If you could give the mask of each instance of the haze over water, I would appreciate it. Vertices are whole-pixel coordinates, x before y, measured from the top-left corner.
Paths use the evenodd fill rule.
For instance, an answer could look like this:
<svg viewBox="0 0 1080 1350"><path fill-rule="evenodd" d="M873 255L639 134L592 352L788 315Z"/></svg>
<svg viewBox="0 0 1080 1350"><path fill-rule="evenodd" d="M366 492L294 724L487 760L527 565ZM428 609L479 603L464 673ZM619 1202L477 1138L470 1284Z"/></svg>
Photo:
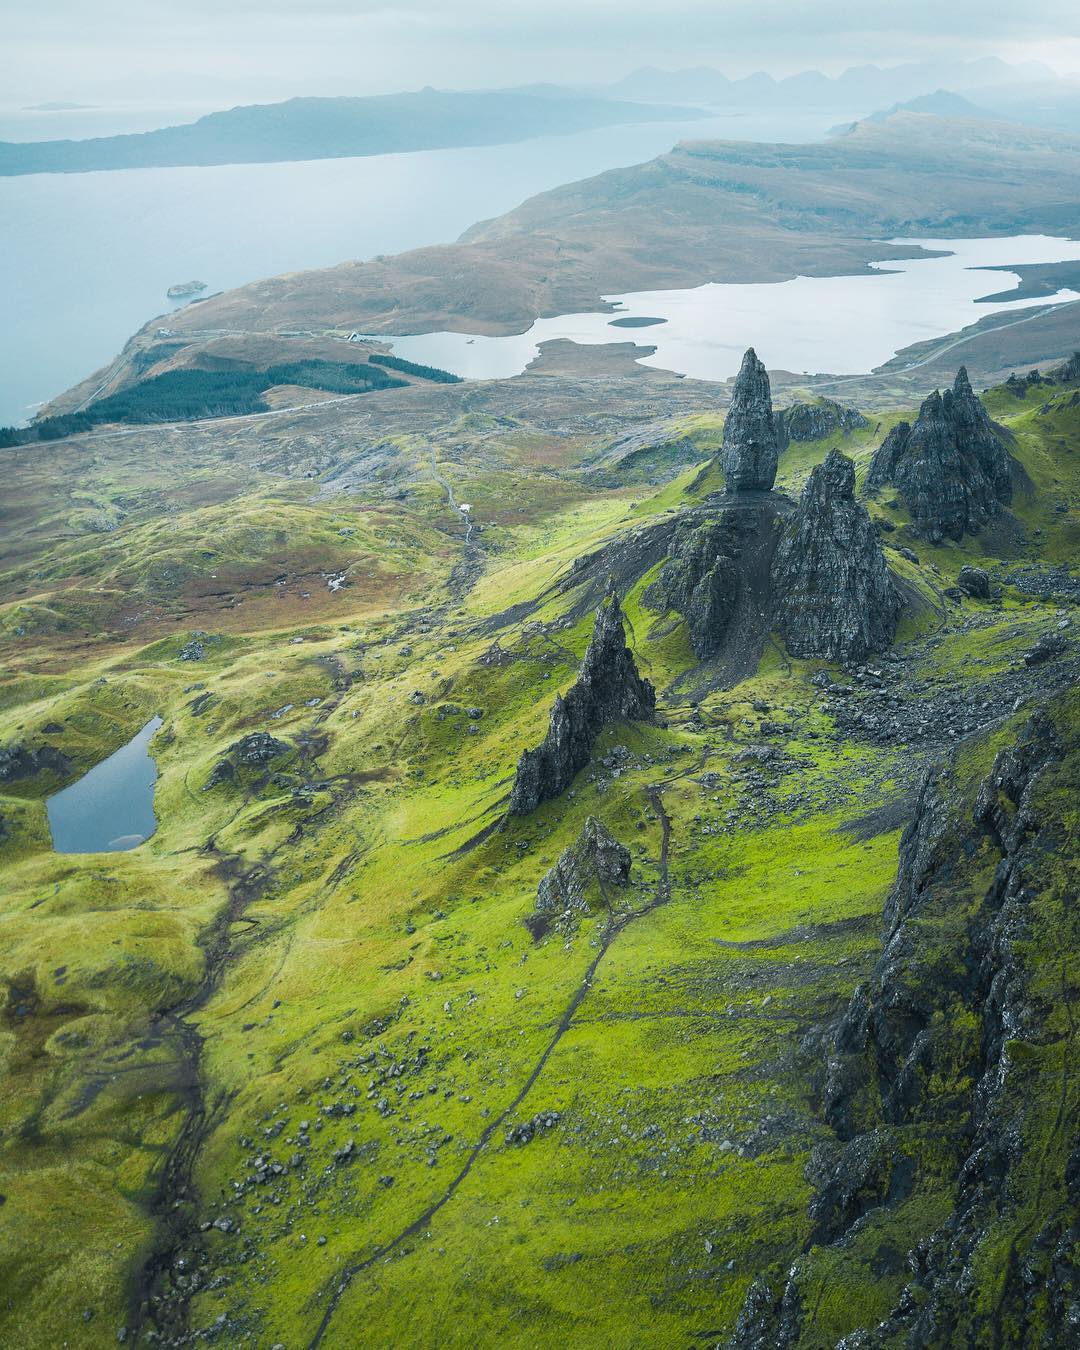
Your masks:
<svg viewBox="0 0 1080 1350"><path fill-rule="evenodd" d="M26 420L38 402L49 399L108 362L137 328L171 308L164 294L171 284L197 279L207 282L208 294L279 273L324 266L454 240L473 223L507 211L531 195L609 168L644 161L666 151L679 140L705 137L803 141L820 139L837 118L837 113L725 115L698 121L631 125L496 146L329 160L0 178L0 214L6 247L0 252L0 290L5 310L18 321L0 326L0 425ZM89 120L85 135L95 134L99 123Z"/></svg>

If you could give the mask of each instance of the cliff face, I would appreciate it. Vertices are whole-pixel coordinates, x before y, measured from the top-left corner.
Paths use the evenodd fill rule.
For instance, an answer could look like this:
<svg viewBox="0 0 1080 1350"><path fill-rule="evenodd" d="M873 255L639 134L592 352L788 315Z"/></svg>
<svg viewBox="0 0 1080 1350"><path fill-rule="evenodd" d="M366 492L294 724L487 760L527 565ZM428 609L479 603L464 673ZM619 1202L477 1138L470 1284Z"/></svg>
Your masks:
<svg viewBox="0 0 1080 1350"><path fill-rule="evenodd" d="M812 472L802 492L798 510L781 537L772 565L772 585L777 625L790 652L796 656L852 661L888 647L893 640L900 604L869 515L854 494L855 475L852 462L835 449Z"/></svg>
<svg viewBox="0 0 1080 1350"><path fill-rule="evenodd" d="M959 541L965 533L975 534L1000 506L1012 499L1012 461L983 406L972 390L965 368L960 367L951 390L931 394L922 404L916 424L900 423L891 430L875 454L866 481L869 492L892 482L910 509L916 531L937 542L946 537Z"/></svg>
<svg viewBox="0 0 1080 1350"><path fill-rule="evenodd" d="M812 1246L783 1280L760 1278L748 1297L732 1344L742 1349L816 1344L802 1309L835 1250L847 1253L845 1277L864 1292L880 1275L881 1252L894 1251L893 1269L907 1271L910 1283L844 1344L861 1347L981 1345L1052 1347L1076 1344L1080 1325L1080 1276L1075 1259L1080 1228L1080 1090L1074 1081L1076 1020L1072 1008L1080 987L1068 959L1078 940L1075 802L1080 780L1080 702L1073 694L1032 717L1011 746L999 752L981 783L969 787L961 765L928 771L900 847L897 881L886 903L883 948L869 980L855 992L828 1050L824 1111L836 1141L816 1148L810 1163Z"/></svg>
<svg viewBox="0 0 1080 1350"><path fill-rule="evenodd" d="M509 806L510 815L526 815L542 802L561 795L589 760L594 742L605 725L616 720L652 720L655 713L655 691L650 682L639 675L631 651L626 647L622 613L616 594L611 590L597 611L594 632L580 668L577 681L564 696L556 696L547 733L539 748L523 752L519 760Z"/></svg>
<svg viewBox="0 0 1080 1350"><path fill-rule="evenodd" d="M676 528L671 547L671 555L646 593L646 602L657 611L676 610L686 619L692 648L700 660L707 660L719 649L739 595L740 573L737 561L740 552L738 528L725 512L709 519L681 521Z"/></svg>
<svg viewBox="0 0 1080 1350"><path fill-rule="evenodd" d="M745 353L735 384L725 425L720 461L728 493L772 490L777 470L778 447L772 409L770 382L766 369L752 348Z"/></svg>

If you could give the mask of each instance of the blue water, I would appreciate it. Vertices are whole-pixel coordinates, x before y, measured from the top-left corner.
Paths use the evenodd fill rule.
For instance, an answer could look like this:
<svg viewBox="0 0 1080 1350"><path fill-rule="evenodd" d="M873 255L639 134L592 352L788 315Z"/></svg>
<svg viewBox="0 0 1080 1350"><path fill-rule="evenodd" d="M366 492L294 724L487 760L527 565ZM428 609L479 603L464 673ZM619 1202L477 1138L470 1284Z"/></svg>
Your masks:
<svg viewBox="0 0 1080 1350"><path fill-rule="evenodd" d="M46 803L54 850L65 853L80 853L122 851L134 848L155 832L157 822L154 812L154 795L158 767L148 751L149 741L162 724L162 719L156 715L127 744L90 770L78 781L49 798Z"/></svg>
<svg viewBox="0 0 1080 1350"><path fill-rule="evenodd" d="M564 338L584 345L632 341L642 348L641 363L700 379L721 380L736 374L746 346L753 345L771 369L801 373L866 374L911 345L968 327L987 315L1045 307L1050 301L1067 302L1080 300L1080 293L1064 288L1055 295L980 304L981 298L1019 286L1019 273L983 270L988 268L1071 261L1080 258L1080 241L1039 235L1000 238L892 240L923 256L872 264L867 274L829 277L799 277L780 283L711 283L691 289L644 292L605 297L620 308L618 315L597 311L539 319L523 334L499 337L479 336L447 331L387 339L398 356L476 379L507 378L521 373L538 354L540 343ZM645 317L663 320L641 331L613 326L612 320Z"/></svg>

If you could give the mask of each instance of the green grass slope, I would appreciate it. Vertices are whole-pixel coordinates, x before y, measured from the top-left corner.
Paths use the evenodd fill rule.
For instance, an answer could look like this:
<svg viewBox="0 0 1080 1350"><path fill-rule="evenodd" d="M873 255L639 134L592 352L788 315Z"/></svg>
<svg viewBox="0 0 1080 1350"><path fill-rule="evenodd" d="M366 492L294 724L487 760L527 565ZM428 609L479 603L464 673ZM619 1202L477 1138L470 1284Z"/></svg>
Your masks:
<svg viewBox="0 0 1080 1350"><path fill-rule="evenodd" d="M636 662L662 693L657 725L608 727L570 793L498 829L519 752L542 737L553 697L572 683L593 624L588 584L570 573L574 559L667 519L719 484L716 469L690 469L665 484L600 487L589 476L590 437L545 456L541 430L509 426L469 456L469 426L398 442L409 476L344 495L326 494L227 438L220 456L178 448L166 464L126 440L60 442L49 456L13 460L22 509L9 508L0 576L0 746L50 753L48 770L0 779L0 1342L22 1346L142 1344L196 1332L221 1345L707 1345L725 1341L760 1274L785 1270L810 1246L805 1284L819 1311L799 1345L825 1345L888 1314L908 1277L878 1249L906 1250L942 1223L951 1193L929 1161L925 1184L848 1250L816 1242L808 1164L835 1136L822 1107L823 1038L874 966L901 838L924 766L961 741L958 773L973 782L1062 667L1025 668L1020 654L1067 619L1066 584L1080 517L1080 412L1061 389L1045 404L990 396L1031 485L982 537L932 549L913 539L903 510L878 500L888 558L914 598L884 688L933 727L883 742L851 718L880 696L858 672L827 671L852 692L831 699L813 679L824 667L769 646L753 676L730 688L695 665L682 624L642 603L653 568L632 575L623 600ZM157 833L130 853L64 856L51 851L44 797L125 742L156 712ZM632 851L632 879L618 906L535 942L527 925L540 879L594 814ZM985 602L946 598L962 563L989 567L1001 594ZM966 738L952 736L942 706L981 705L995 681L1007 690ZM790 447L778 485L793 494L832 441ZM263 730L283 745L267 763L243 764L232 747ZM862 470L890 419L872 417L870 430L840 442ZM1058 890L1030 958L1046 980ZM1038 1087L1047 1104L1066 1049L1047 1048ZM720 429L704 413L689 430L708 449ZM446 486L481 526L468 538ZM1068 758L1052 792L1067 815ZM201 660L180 656L200 631ZM972 1029L950 1010L958 1043Z"/></svg>

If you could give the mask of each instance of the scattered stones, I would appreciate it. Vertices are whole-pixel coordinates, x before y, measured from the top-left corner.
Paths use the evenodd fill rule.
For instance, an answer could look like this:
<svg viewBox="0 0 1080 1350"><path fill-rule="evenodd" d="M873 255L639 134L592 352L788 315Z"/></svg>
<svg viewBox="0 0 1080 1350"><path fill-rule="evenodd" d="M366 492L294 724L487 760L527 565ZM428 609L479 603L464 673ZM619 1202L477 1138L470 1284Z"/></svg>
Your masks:
<svg viewBox="0 0 1080 1350"><path fill-rule="evenodd" d="M187 662L202 661L206 656L205 647L202 638L204 634L194 636L181 648L178 659Z"/></svg>
<svg viewBox="0 0 1080 1350"><path fill-rule="evenodd" d="M523 1145L529 1143L539 1134L546 1133L555 1127L561 1119L561 1114L557 1111L550 1110L537 1113L532 1119L510 1127L505 1134L505 1142L509 1145Z"/></svg>

